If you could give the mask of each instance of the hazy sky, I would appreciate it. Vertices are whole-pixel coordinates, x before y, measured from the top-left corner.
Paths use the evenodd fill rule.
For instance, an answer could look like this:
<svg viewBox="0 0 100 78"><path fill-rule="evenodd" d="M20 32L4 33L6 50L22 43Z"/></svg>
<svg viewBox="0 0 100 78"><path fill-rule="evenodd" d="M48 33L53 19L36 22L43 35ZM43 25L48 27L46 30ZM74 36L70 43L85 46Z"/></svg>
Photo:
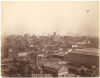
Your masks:
<svg viewBox="0 0 100 78"><path fill-rule="evenodd" d="M83 35L96 36L98 35L98 23L99 19L98 10L99 12L98 6L98 2L2 2L2 30L3 34L24 34L28 33L31 34L44 35L53 34L51 33L56 32L60 34L61 35L76 35L78 33L79 35Z"/></svg>

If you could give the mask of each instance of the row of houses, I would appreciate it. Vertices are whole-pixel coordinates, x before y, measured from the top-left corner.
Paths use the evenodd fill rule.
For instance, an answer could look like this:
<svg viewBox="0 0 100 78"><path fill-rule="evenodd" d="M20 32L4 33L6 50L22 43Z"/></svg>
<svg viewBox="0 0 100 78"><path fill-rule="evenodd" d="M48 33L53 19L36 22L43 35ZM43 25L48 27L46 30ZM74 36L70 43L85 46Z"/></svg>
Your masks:
<svg viewBox="0 0 100 78"><path fill-rule="evenodd" d="M35 65L38 65L39 64L39 66L42 67L44 75L45 73L48 74L52 74L52 76L68 76L69 74L70 69L72 73L73 72L75 73L77 71L77 72L79 71L80 72L81 69L92 69L93 66L96 70L98 70L99 64L99 57L98 50L96 49L81 49L83 48L79 49L80 44L81 45L83 45L83 44L83 43L76 43L72 45L72 49L69 49L69 47L65 45L65 46L63 45L62 47L58 45L45 45L45 49L44 47L43 52L41 49L41 53L38 49L37 51L35 46L35 49L34 46L32 46L30 47L34 49L32 51L25 51L27 52L23 51L14 51L11 49L9 49L9 54L7 55L11 58L12 56L12 58L16 57L20 58L18 57L25 57L23 56L27 57L26 56L30 58L32 61L33 59L29 57L34 56L34 59L36 58L39 57L37 58L41 57L41 59L45 59L42 62L45 64L41 64L40 65L40 61L37 60L39 59L34 60L37 61L35 63L39 63L37 64ZM87 43L90 44L90 42L88 41L85 43L84 44L87 44ZM54 38L56 39L56 37L54 34ZM37 52L38 52L40 53L36 55ZM55 67L51 66L54 64ZM79 74L79 73L78 73L74 74L74 75ZM65 64L60 63L62 62ZM65 61L66 63L66 64L64 63ZM97 71L96 75L98 73ZM80 69L78 70L76 69ZM64 50L65 49L67 50ZM52 65L49 65L50 64ZM57 67L59 68L56 68ZM53 74L54 73L56 74Z"/></svg>

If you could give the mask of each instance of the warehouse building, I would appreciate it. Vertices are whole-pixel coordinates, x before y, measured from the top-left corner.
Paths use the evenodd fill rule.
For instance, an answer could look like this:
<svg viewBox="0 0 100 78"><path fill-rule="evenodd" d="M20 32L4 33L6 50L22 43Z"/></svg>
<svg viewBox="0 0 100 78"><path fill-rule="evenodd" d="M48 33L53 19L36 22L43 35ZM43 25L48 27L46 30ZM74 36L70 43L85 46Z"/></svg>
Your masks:
<svg viewBox="0 0 100 78"><path fill-rule="evenodd" d="M73 50L72 52L70 52L64 56L64 58L65 60L70 62L69 67L68 66L69 70L70 70L75 73L76 71L78 74L78 70L85 69L83 70L87 70L85 74L86 74L86 73L91 75L94 71L96 75L97 74L99 70L99 51L96 49L77 49ZM96 68L93 68L94 67Z"/></svg>
<svg viewBox="0 0 100 78"><path fill-rule="evenodd" d="M44 74L50 74L54 77L65 77L68 73L68 69L65 65L57 63L58 62L47 61L42 67Z"/></svg>

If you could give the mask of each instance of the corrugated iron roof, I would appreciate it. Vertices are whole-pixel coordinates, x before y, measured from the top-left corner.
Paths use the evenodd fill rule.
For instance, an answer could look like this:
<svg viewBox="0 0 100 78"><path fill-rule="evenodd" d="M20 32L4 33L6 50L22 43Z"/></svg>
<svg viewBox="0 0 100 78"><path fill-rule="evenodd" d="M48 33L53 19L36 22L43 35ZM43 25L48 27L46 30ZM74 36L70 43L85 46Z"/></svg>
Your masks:
<svg viewBox="0 0 100 78"><path fill-rule="evenodd" d="M73 53L77 53L86 55L99 56L99 50L97 49L76 49L71 52Z"/></svg>

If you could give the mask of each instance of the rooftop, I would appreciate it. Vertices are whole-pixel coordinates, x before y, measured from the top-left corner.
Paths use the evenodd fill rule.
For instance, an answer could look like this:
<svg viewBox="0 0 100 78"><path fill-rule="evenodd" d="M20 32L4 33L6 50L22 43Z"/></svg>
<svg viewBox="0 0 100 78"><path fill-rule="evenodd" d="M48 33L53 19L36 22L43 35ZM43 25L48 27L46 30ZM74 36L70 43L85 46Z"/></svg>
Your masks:
<svg viewBox="0 0 100 78"><path fill-rule="evenodd" d="M42 66L54 69L58 69L63 65L56 63L58 62L54 62L48 61Z"/></svg>
<svg viewBox="0 0 100 78"><path fill-rule="evenodd" d="M86 55L99 56L99 49L76 49L71 52L73 53L77 53Z"/></svg>
<svg viewBox="0 0 100 78"><path fill-rule="evenodd" d="M63 57L65 53L54 53L54 55L58 56L62 56Z"/></svg>

